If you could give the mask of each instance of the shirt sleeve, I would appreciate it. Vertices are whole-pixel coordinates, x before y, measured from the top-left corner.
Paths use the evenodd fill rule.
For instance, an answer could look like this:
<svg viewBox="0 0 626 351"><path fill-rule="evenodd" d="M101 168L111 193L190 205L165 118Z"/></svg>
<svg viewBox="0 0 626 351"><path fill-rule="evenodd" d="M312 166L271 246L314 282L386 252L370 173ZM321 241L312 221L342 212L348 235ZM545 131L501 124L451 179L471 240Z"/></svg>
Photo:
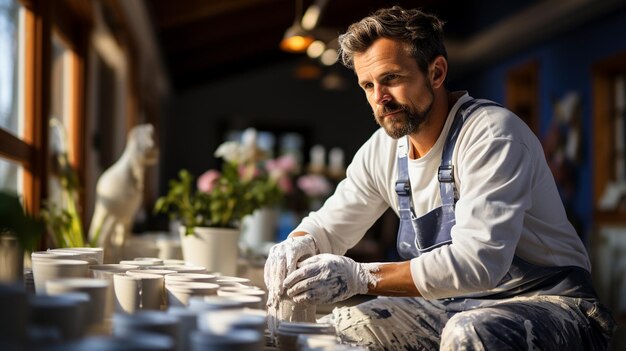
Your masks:
<svg viewBox="0 0 626 351"><path fill-rule="evenodd" d="M347 170L345 179L339 183L334 193L318 211L309 213L294 231L301 231L312 234L321 253L343 254L361 240L365 233L389 206L380 192L381 182L377 182L377 176L381 171L381 164L385 158L381 153L376 140L380 141L380 138L373 137L360 148Z"/></svg>
<svg viewBox="0 0 626 351"><path fill-rule="evenodd" d="M411 273L417 288L424 297L435 299L467 295L489 290L497 286L507 272L513 259L516 247L522 232L525 211L530 207L533 163L528 148L522 143L510 137L480 138L458 157L458 169L460 198L456 205L456 224L451 230L452 243L429 252L411 260Z"/></svg>

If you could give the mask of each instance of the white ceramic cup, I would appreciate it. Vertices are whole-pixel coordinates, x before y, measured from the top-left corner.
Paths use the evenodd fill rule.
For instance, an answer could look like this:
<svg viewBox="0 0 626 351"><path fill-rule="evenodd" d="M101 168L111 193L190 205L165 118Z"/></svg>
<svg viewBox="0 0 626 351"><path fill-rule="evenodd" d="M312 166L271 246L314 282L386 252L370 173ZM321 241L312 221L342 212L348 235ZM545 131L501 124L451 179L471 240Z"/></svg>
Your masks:
<svg viewBox="0 0 626 351"><path fill-rule="evenodd" d="M104 323L107 292L109 287L109 281L90 278L62 278L46 281L46 290L48 294L59 294L71 292L83 292L88 294L90 298L90 303L87 312L87 317L86 322L91 325L95 325Z"/></svg>
<svg viewBox="0 0 626 351"><path fill-rule="evenodd" d="M199 312L189 309L185 307L175 306L170 306L167 311L167 313L176 317L179 319L178 338L178 346L177 350L181 351L185 351L190 349L190 345L189 340L191 332L197 330L197 326L198 322Z"/></svg>
<svg viewBox="0 0 626 351"><path fill-rule="evenodd" d="M263 310L253 309L247 309L242 309L215 310L201 311L198 315L198 329L215 334L222 335L233 329L247 329L256 331L263 334L266 326L266 314Z"/></svg>
<svg viewBox="0 0 626 351"><path fill-rule="evenodd" d="M114 282L114 299L115 311L131 314L139 310L141 306L141 293L142 283L140 277L130 276L125 273L116 273L113 278Z"/></svg>
<svg viewBox="0 0 626 351"><path fill-rule="evenodd" d="M2 315L0 318L0 340L4 340L18 342L23 342L26 336L28 318L28 313L27 294L25 288L20 284L14 284L0 283L0 311L2 311Z"/></svg>
<svg viewBox="0 0 626 351"><path fill-rule="evenodd" d="M155 264L154 261L145 261L137 260L139 261L129 260L123 260L119 261L119 264L126 265L136 266L140 267L137 269L147 269L152 267L155 266L162 265L159 263Z"/></svg>
<svg viewBox="0 0 626 351"><path fill-rule="evenodd" d="M181 260L183 256L181 243L179 239L167 238L159 238L156 242L159 252L158 256L163 259L165 265L171 264L164 261L168 260Z"/></svg>
<svg viewBox="0 0 626 351"><path fill-rule="evenodd" d="M140 309L160 310L163 300L163 277L159 275L143 273L145 274L139 274L118 273L114 275L114 290L116 311L133 314Z"/></svg>
<svg viewBox="0 0 626 351"><path fill-rule="evenodd" d="M33 326L40 326L51 327L58 331L63 340L73 340L78 339L83 336L84 327L83 314L79 302L72 298L61 295L54 296L50 295L29 295L30 317L30 324Z"/></svg>
<svg viewBox="0 0 626 351"><path fill-rule="evenodd" d="M114 336L133 336L134 333L154 333L171 337L174 341L174 345L178 345L179 321L178 317L166 313L162 311L139 311L133 315L125 314L115 314L113 317L113 327L112 331Z"/></svg>
<svg viewBox="0 0 626 351"><path fill-rule="evenodd" d="M128 270L138 269L140 267L136 266L117 264L104 264L100 265L93 265L89 266L89 270L93 278L97 279L101 279L105 280L109 282L109 288L107 292L105 311L105 315L107 318L112 316L112 314L115 310L116 302L115 304L114 281L113 277L117 273L122 273Z"/></svg>
<svg viewBox="0 0 626 351"><path fill-rule="evenodd" d="M164 276L170 274L178 273L176 271L168 270L157 269L153 269L153 267L150 267L150 268L138 270L130 270L125 273L132 275L137 274L152 274Z"/></svg>
<svg viewBox="0 0 626 351"><path fill-rule="evenodd" d="M172 274L165 275L165 284L174 284L188 282L195 282L214 283L216 279L216 276L211 274L195 273L176 273Z"/></svg>
<svg viewBox="0 0 626 351"><path fill-rule="evenodd" d="M37 294L46 294L46 281L59 278L83 278L88 277L88 262L83 260L63 259L46 259L34 258L32 262L33 274L35 289Z"/></svg>
<svg viewBox="0 0 626 351"><path fill-rule="evenodd" d="M81 260L81 255L79 252L75 252L59 251L50 250L48 251L35 251L31 253L31 260L46 259L74 259Z"/></svg>
<svg viewBox="0 0 626 351"><path fill-rule="evenodd" d="M228 297L214 296L191 296L189 299L189 308L194 310L201 311L215 310L232 309L240 309L245 307L244 303L235 300Z"/></svg>
<svg viewBox="0 0 626 351"><path fill-rule="evenodd" d="M114 274L119 273L124 273L130 270L139 270L139 266L135 265L119 264L103 264L101 265L95 265L89 266L89 270L93 278L99 279L112 280Z"/></svg>
<svg viewBox="0 0 626 351"><path fill-rule="evenodd" d="M225 298L229 300L234 301L242 305L242 307L254 309L259 309L264 307L263 299L259 296L245 295L233 295L223 296L219 296Z"/></svg>
<svg viewBox="0 0 626 351"><path fill-rule="evenodd" d="M69 248L48 249L48 252L62 252L77 253L81 255L81 259L88 261L90 265L97 264L102 264L103 262L104 252L103 248L97 247L75 247Z"/></svg>
<svg viewBox="0 0 626 351"><path fill-rule="evenodd" d="M261 333L251 330L231 330L222 335L217 335L212 333L201 331L192 332L190 340L192 351L249 351L262 350L263 340L263 336Z"/></svg>
<svg viewBox="0 0 626 351"><path fill-rule="evenodd" d="M216 279L216 283L220 285L220 287L229 286L238 286L238 287L251 285L251 283L250 279L238 277L230 276L220 276Z"/></svg>
<svg viewBox="0 0 626 351"><path fill-rule="evenodd" d="M171 284L166 284L165 286L168 298L168 302L170 306L187 306L189 303L189 298L192 296L208 296L215 295L219 287L219 285L213 283L193 282L183 282L185 283Z"/></svg>
<svg viewBox="0 0 626 351"><path fill-rule="evenodd" d="M80 319L79 328L80 328L79 335L84 336L91 325L87 322L90 317L89 314L92 308L90 305L91 301L91 297L88 293L84 292L76 291L78 292L48 292L48 296L58 296L64 299L75 302L77 304L79 311L79 321Z"/></svg>
<svg viewBox="0 0 626 351"><path fill-rule="evenodd" d="M279 349L290 350L296 350L298 337L303 334L319 334L334 335L336 334L334 326L330 324L320 323L296 322L281 322L277 331L277 342Z"/></svg>
<svg viewBox="0 0 626 351"><path fill-rule="evenodd" d="M293 322L297 322L316 323L316 306L311 304L295 303L292 299L288 298L284 298L280 300L278 308L278 317L280 321Z"/></svg>
<svg viewBox="0 0 626 351"><path fill-rule="evenodd" d="M133 332L131 335L123 336L108 336L100 335L87 337L70 343L61 345L57 348L53 347L53 350L74 351L127 351L131 350L136 351L174 351L175 349L173 338L163 335L158 335L154 333Z"/></svg>
<svg viewBox="0 0 626 351"><path fill-rule="evenodd" d="M178 273L205 273L207 272L205 268L205 267L200 266L184 265L162 265L160 266L155 266L150 268L152 269L169 270L174 271Z"/></svg>
<svg viewBox="0 0 626 351"><path fill-rule="evenodd" d="M300 334L297 338L297 349L303 351L309 351L327 349L332 349L335 345L340 345L340 341L335 335L323 334Z"/></svg>
<svg viewBox="0 0 626 351"><path fill-rule="evenodd" d="M242 296L240 295L249 296L256 296L260 297L262 301L261 303L264 304L266 300L266 292L261 289L249 287L225 286L219 288L217 292L217 296Z"/></svg>
<svg viewBox="0 0 626 351"><path fill-rule="evenodd" d="M185 261L182 259L163 259L163 265L187 265Z"/></svg>
<svg viewBox="0 0 626 351"><path fill-rule="evenodd" d="M154 265L163 265L163 260L159 258L155 257L137 257L133 259L133 261L148 262L149 262Z"/></svg>

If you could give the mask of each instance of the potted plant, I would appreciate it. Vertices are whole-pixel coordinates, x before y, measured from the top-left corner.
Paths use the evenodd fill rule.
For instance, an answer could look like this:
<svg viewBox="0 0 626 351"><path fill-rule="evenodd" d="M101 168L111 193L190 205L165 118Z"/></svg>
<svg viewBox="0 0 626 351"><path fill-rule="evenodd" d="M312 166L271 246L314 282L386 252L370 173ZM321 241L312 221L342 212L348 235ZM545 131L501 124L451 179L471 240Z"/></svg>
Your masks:
<svg viewBox="0 0 626 351"><path fill-rule="evenodd" d="M84 240L83 228L77 203L80 185L78 176L70 162L65 146L59 146L58 150L54 150L54 156L52 160L52 171L58 180L59 184L58 196L48 199L41 210L41 215L44 222L51 237L53 246L60 248L67 248L84 247L86 244ZM57 135L63 145L66 139L62 123L58 119L54 118L50 120L50 127Z"/></svg>
<svg viewBox="0 0 626 351"><path fill-rule="evenodd" d="M43 224L39 218L25 212L21 202L17 194L4 192L0 192L0 259L2 263L0 266L0 281L10 281L21 280L23 273L23 266L24 252L29 252L33 251L43 232L44 228Z"/></svg>
<svg viewBox="0 0 626 351"><path fill-rule="evenodd" d="M170 180L168 193L156 201L155 212L168 214L171 219L178 219L181 223L180 233L184 260L205 267L210 271L220 272L225 275L236 275L238 248L242 219L256 210L277 202L281 197L281 178L277 172L267 172L263 166L267 160L263 152L257 147L255 142L240 143L229 140L218 147L214 155L224 160L221 171L210 170L201 175L195 183L193 175L186 170L180 170L178 179Z"/></svg>

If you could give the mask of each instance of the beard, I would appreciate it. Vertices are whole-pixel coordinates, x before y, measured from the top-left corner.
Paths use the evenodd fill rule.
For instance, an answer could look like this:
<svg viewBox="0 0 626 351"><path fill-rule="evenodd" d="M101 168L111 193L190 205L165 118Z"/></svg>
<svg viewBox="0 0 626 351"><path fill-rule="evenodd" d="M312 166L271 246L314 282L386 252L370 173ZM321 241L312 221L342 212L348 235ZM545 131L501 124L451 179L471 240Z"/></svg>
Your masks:
<svg viewBox="0 0 626 351"><path fill-rule="evenodd" d="M430 95L430 100L424 108L411 108L410 106L401 104L391 101L384 105L378 110L374 114L376 122L382 127L390 137L397 139L416 132L423 123L428 120L434 99L434 95L431 86L427 84L427 89ZM384 117L393 112L396 116L389 118Z"/></svg>

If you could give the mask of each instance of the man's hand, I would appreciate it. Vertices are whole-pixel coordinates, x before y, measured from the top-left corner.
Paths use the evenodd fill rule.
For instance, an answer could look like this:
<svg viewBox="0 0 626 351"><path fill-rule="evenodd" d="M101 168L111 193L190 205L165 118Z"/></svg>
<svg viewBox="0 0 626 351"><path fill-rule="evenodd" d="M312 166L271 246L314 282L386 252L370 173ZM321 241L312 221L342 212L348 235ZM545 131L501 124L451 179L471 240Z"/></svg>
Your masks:
<svg viewBox="0 0 626 351"><path fill-rule="evenodd" d="M267 306L276 306L280 297L283 293L283 283L286 276L295 270L298 262L309 257L314 256L317 252L317 247L312 236L308 235L289 237L284 241L273 246L270 251L264 270L264 280L268 290L268 297Z"/></svg>
<svg viewBox="0 0 626 351"><path fill-rule="evenodd" d="M305 302L315 304L327 304L344 300L354 295L367 293L370 286L376 287L378 277L372 273L378 271L379 264L366 264L358 263L347 257L330 254L321 254L307 259L299 264L299 268L287 276L284 282L284 286L287 290L287 295L297 303Z"/></svg>

